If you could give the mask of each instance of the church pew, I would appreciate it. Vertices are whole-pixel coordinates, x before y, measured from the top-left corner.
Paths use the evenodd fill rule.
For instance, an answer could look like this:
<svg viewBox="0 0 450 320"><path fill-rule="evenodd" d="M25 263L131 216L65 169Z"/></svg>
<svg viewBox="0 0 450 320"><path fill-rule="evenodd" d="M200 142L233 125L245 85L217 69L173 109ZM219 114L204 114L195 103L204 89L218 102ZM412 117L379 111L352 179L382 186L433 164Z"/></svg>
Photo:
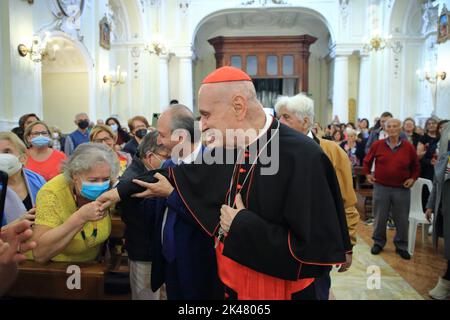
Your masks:
<svg viewBox="0 0 450 320"><path fill-rule="evenodd" d="M372 216L372 210L373 188L373 184L368 183L362 167L358 166L354 168L355 180L355 190L357 198L357 203L356 207L359 213L362 220L366 220L370 216Z"/></svg>
<svg viewBox="0 0 450 320"><path fill-rule="evenodd" d="M110 237L113 238L117 239L121 239L124 237L125 225L120 216L115 214L112 214L111 217L111 233Z"/></svg>
<svg viewBox="0 0 450 320"><path fill-rule="evenodd" d="M108 245L105 244L105 255L101 262L83 263L50 262L43 264L38 263L34 261L27 261L19 266L17 280L6 296L10 298L62 299L72 300L85 299L89 300L116 299L129 299L129 294L117 295L110 295L105 292L104 287L106 274L111 271L117 273L128 274L128 269L126 257L122 257L121 247L125 226L119 215L111 214L111 233ZM76 265L80 267L80 289L69 289L67 285L68 279L70 283L74 284L69 278L73 274L73 270L68 272L69 265Z"/></svg>
<svg viewBox="0 0 450 320"><path fill-rule="evenodd" d="M80 268L80 288L75 288L69 289L68 284L75 284L72 280L73 270L68 273L68 269L71 263L55 262L50 262L45 264L41 264L34 261L27 261L20 265L18 275L15 283L8 293L6 297L15 298L59 299L66 299L70 300L77 299L90 299L97 300L106 298L104 291L104 275L108 268L107 264L98 262L77 264Z"/></svg>

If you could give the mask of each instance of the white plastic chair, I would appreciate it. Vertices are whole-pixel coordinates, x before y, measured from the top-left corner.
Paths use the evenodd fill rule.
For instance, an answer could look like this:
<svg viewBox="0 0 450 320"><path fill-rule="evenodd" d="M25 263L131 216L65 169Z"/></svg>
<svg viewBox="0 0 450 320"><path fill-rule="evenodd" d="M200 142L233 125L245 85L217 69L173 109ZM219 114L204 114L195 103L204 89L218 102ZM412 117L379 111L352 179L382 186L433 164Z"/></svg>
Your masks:
<svg viewBox="0 0 450 320"><path fill-rule="evenodd" d="M428 188L431 193L432 185L432 181L423 178L419 178L411 189L410 209L409 216L408 248L408 251L412 257L415 247L417 228L419 224L422 224L422 242L425 242L425 238L428 233L428 228L432 222L428 221L423 211L422 202L422 190L424 186L428 187Z"/></svg>

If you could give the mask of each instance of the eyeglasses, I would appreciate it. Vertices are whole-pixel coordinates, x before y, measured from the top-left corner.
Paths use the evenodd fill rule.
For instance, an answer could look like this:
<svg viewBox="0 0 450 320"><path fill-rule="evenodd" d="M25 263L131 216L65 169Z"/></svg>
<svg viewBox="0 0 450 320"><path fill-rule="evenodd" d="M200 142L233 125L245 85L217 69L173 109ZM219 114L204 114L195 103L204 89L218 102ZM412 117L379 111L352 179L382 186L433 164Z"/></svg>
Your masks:
<svg viewBox="0 0 450 320"><path fill-rule="evenodd" d="M158 160L162 162L170 158L170 155L158 153L153 152L149 152L145 155L147 156L151 154L155 156ZM159 158L161 157L162 159Z"/></svg>
<svg viewBox="0 0 450 320"><path fill-rule="evenodd" d="M35 137L42 135L43 136L48 136L51 134L47 131L36 132L38 131L34 132L32 132L31 131L30 136Z"/></svg>
<svg viewBox="0 0 450 320"><path fill-rule="evenodd" d="M98 139L94 139L93 142L96 143L111 142L114 140L110 137L104 137L106 138Z"/></svg>
<svg viewBox="0 0 450 320"><path fill-rule="evenodd" d="M170 158L170 155L166 154L157 153L153 153L161 157L166 160Z"/></svg>

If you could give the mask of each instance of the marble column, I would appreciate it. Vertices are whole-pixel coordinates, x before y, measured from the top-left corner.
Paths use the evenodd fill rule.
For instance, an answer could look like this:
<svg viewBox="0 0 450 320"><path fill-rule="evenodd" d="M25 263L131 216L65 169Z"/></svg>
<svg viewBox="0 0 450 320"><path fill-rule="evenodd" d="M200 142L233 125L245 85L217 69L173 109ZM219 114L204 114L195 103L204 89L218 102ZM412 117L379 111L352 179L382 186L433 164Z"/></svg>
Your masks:
<svg viewBox="0 0 450 320"><path fill-rule="evenodd" d="M169 105L169 72L168 67L169 55L161 55L159 58L159 87L160 85L159 92L160 112L163 112Z"/></svg>
<svg viewBox="0 0 450 320"><path fill-rule="evenodd" d="M349 112L348 103L349 98L348 67L348 55L336 55L334 59L334 71L333 104L333 117L338 116L342 124L348 122L348 116Z"/></svg>
<svg viewBox="0 0 450 320"><path fill-rule="evenodd" d="M193 81L192 58L192 53L188 54L184 54L179 56L179 73L178 86L179 94L178 99L180 103L186 105L189 109L193 110Z"/></svg>
<svg viewBox="0 0 450 320"><path fill-rule="evenodd" d="M362 55L360 58L360 67L359 84L358 113L357 111L358 118L364 118L371 119L370 109L371 111L371 77L370 56L368 55Z"/></svg>

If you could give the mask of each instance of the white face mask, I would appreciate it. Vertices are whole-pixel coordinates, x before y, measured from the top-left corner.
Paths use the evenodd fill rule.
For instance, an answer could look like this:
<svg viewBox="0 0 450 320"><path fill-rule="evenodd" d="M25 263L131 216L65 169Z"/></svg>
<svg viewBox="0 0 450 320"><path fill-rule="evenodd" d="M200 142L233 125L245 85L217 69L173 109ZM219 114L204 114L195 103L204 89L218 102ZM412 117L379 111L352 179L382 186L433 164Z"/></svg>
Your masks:
<svg viewBox="0 0 450 320"><path fill-rule="evenodd" d="M22 164L19 159L15 156L11 154L0 154L0 171L3 171L8 174L9 178L10 177L14 175L22 169Z"/></svg>

